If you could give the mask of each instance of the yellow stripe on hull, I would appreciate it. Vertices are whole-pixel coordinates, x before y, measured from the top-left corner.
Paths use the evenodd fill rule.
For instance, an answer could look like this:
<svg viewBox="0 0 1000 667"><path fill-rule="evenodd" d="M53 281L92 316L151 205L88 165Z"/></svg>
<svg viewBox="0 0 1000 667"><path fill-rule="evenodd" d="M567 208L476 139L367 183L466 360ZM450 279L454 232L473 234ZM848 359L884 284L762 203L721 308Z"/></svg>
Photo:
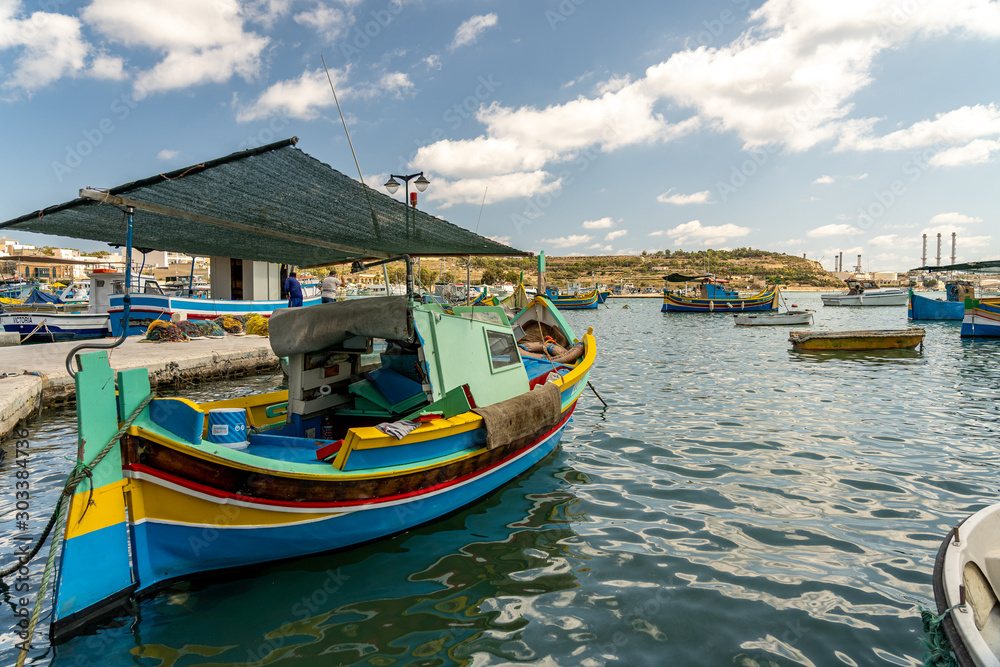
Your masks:
<svg viewBox="0 0 1000 667"><path fill-rule="evenodd" d="M92 496L90 490L77 492L72 498L66 524L66 540L127 521L128 516L125 499L125 491L128 481L122 479L95 489ZM90 485L86 482L80 487Z"/></svg>

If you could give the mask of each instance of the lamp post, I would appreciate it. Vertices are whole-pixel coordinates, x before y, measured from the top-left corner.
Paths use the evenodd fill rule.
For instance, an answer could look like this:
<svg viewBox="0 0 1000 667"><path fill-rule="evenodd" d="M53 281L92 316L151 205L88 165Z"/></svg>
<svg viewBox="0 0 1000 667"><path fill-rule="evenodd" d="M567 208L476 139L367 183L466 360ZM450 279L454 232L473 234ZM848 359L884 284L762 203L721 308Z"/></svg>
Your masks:
<svg viewBox="0 0 1000 667"><path fill-rule="evenodd" d="M400 183L394 179L402 179L405 185L405 193L404 204L407 208L416 206L416 193L413 193L412 200L409 191L409 183L411 179L415 179L414 185L418 192L424 192L427 188L430 182L424 175L422 171L411 175L396 175L390 174L390 179L383 185L392 195L398 190ZM409 217L409 213L407 209L406 214L406 223L408 230ZM414 214L414 227L415 225L415 212Z"/></svg>
<svg viewBox="0 0 1000 667"><path fill-rule="evenodd" d="M407 230L407 235L409 235L409 208L415 208L417 201L417 192L412 193L412 199L409 190L409 183L411 179L415 179L414 184L417 191L424 192L427 188L430 182L424 175L422 171L408 175L396 175L390 174L390 178L384 185L390 194L394 194L398 189L400 184L396 179L402 179L405 185L404 210L404 218ZM414 226L414 234L416 231L415 210L413 214ZM417 278L419 281L419 259L418 257L417 271ZM408 265L408 274L412 273L411 269Z"/></svg>

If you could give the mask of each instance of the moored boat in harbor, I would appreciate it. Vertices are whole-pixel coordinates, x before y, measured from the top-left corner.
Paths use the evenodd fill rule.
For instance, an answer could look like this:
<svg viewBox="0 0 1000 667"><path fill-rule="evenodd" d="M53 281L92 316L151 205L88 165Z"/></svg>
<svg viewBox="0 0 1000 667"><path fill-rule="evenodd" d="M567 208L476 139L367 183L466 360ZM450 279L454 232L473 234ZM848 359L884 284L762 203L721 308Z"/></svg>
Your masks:
<svg viewBox="0 0 1000 667"><path fill-rule="evenodd" d="M814 311L810 309L792 311L792 310L776 313L744 313L734 315L734 321L736 326L763 326L786 325L797 325L808 324L812 322Z"/></svg>
<svg viewBox="0 0 1000 667"><path fill-rule="evenodd" d="M767 288L755 294L743 296L734 290L726 289L725 281L717 280L711 275L686 276L678 274L671 274L663 278L669 283L681 283L694 282L699 283L696 295L685 294L664 288L661 312L756 312L777 310L780 297L780 287Z"/></svg>
<svg viewBox="0 0 1000 667"><path fill-rule="evenodd" d="M984 298L982 299L967 299L965 303L960 337L967 338L1000 338L1000 298Z"/></svg>
<svg viewBox="0 0 1000 667"><path fill-rule="evenodd" d="M911 349L922 345L925 329L912 327L904 330L817 331L790 331L789 339L794 349L809 351L866 351L900 349Z"/></svg>
<svg viewBox="0 0 1000 667"><path fill-rule="evenodd" d="M955 280L946 282L945 299L935 299L916 293L910 288L908 298L908 319L915 320L963 320L965 308L964 302L967 297L973 297L975 293L973 283L962 280Z"/></svg>
<svg viewBox="0 0 1000 667"><path fill-rule="evenodd" d="M846 292L831 294L822 294L821 298L824 306L892 306L907 305L908 292L900 288L881 287L873 281L856 278L847 278L845 281L848 288Z"/></svg>

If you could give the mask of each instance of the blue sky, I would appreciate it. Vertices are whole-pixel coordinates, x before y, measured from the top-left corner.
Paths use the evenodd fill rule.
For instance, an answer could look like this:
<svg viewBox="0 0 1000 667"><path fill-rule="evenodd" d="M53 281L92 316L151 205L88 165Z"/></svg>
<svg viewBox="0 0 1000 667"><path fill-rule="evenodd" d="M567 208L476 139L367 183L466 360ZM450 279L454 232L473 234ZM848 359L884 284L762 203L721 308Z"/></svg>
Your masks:
<svg viewBox="0 0 1000 667"><path fill-rule="evenodd" d="M0 113L3 120L1 221L73 198L81 186L108 187L295 135L302 150L351 176L358 176L320 58L326 57L366 182L379 188L390 173L425 172L432 184L419 200L422 209L521 249L554 255L636 253L643 250L753 247L809 256L831 269L837 252L871 270L906 270L920 264L921 234L928 234L928 261L933 262L939 232L945 264L956 232L958 261L999 258L997 191L1000 144L1000 4L983 0L799 0L678 2L573 0L251 0L92 0L0 0ZM96 249L97 244L17 233L22 242Z"/></svg>

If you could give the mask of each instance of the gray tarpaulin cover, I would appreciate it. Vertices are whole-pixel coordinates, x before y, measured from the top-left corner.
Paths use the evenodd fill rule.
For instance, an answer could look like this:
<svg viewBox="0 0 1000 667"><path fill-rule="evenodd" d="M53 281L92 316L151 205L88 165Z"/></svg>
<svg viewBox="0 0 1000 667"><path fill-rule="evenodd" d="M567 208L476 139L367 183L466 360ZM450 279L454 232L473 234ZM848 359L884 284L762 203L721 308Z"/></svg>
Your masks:
<svg viewBox="0 0 1000 667"><path fill-rule="evenodd" d="M471 411L482 416L487 432L487 448L493 449L537 433L544 428L546 432L557 424L561 416L562 403L560 390L555 384L545 383L526 393L490 406L476 408Z"/></svg>
<svg viewBox="0 0 1000 667"><path fill-rule="evenodd" d="M407 296L388 296L356 299L297 308L279 309L269 319L269 333L271 348L277 356L316 352L330 348L353 336L360 336L393 340L411 340L413 331L409 319Z"/></svg>

